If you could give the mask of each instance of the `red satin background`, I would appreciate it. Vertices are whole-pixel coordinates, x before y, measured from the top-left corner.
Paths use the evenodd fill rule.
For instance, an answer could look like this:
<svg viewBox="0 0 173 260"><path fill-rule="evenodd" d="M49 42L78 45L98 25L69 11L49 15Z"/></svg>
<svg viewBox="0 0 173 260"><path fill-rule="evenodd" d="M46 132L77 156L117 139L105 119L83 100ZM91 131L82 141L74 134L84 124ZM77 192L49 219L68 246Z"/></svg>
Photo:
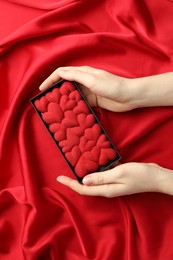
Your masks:
<svg viewBox="0 0 173 260"><path fill-rule="evenodd" d="M61 174L72 177L72 173L35 112L30 103L30 98L39 93L38 88L41 82L57 67L67 65L88 65L107 70L118 75L132 78L172 71L173 67L173 28L172 24L173 10L173 5L171 1L163 0L127 1L101 0L55 0L0 0L0 56L0 103L1 107L0 130L0 259L7 260L72 260L110 260L114 259L121 260L173 260L172 238L173 234L173 198L167 195L153 193L139 194L110 199L99 197L93 197L81 196L60 184L56 182L56 177ZM113 113L96 108L97 114L107 132L123 157L122 162L134 161L143 162L154 162L173 170L173 162L172 158L173 150L173 107L145 108L123 113Z"/></svg>

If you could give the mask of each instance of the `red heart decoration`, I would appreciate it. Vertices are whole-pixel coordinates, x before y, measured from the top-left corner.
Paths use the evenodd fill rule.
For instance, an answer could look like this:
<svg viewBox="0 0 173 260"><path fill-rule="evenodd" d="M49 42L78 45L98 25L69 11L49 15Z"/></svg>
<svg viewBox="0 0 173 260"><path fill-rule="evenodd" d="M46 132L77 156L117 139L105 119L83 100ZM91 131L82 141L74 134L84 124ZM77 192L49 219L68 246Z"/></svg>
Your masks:
<svg viewBox="0 0 173 260"><path fill-rule="evenodd" d="M58 142L63 141L66 137L66 132L65 128L63 128L60 124L60 126L57 131L56 131L54 135L54 139Z"/></svg>
<svg viewBox="0 0 173 260"><path fill-rule="evenodd" d="M81 114L83 113L87 115L91 112L90 111L88 107L84 101L85 100L80 100L77 105L78 106L75 106L73 110L75 114L78 114L76 115Z"/></svg>
<svg viewBox="0 0 173 260"><path fill-rule="evenodd" d="M94 132L93 134L92 128L87 128L84 133L84 137L85 135L86 139L91 140L95 140Z"/></svg>
<svg viewBox="0 0 173 260"><path fill-rule="evenodd" d="M69 128L67 130L67 139L69 143L73 144L73 146L78 145L79 145L80 138L76 135L75 136L71 130L73 129Z"/></svg>
<svg viewBox="0 0 173 260"><path fill-rule="evenodd" d="M87 115L82 113L82 114L77 115L77 117L80 127L81 127L85 130L86 128L90 128L91 127L95 124L95 117L91 114Z"/></svg>
<svg viewBox="0 0 173 260"><path fill-rule="evenodd" d="M110 161L115 159L116 157L116 153L114 149L110 148L102 148L101 151L99 161L99 165L103 165L101 166L105 165Z"/></svg>
<svg viewBox="0 0 173 260"><path fill-rule="evenodd" d="M60 141L64 140L66 137L66 128L60 124L58 123L54 123L50 125L49 128L50 132L53 133L54 133L54 139L59 142Z"/></svg>
<svg viewBox="0 0 173 260"><path fill-rule="evenodd" d="M95 146L91 151L87 151L83 153L83 156L88 160L93 161L98 163L100 154L101 151L99 147Z"/></svg>
<svg viewBox="0 0 173 260"><path fill-rule="evenodd" d="M71 133L71 129L69 129L71 128L67 129L66 138L66 140L62 140L59 144L59 145L62 149L63 153L65 153L71 151L74 146L78 145L80 140L78 136L74 135Z"/></svg>
<svg viewBox="0 0 173 260"><path fill-rule="evenodd" d="M85 128L83 128L80 126L76 126L72 128L71 129L72 133L75 135L79 136L80 137L84 135L84 132Z"/></svg>
<svg viewBox="0 0 173 260"><path fill-rule="evenodd" d="M95 142L96 143L98 139L99 138L102 131L99 125L97 124L93 124L95 125L91 128L87 128L85 131L84 135L86 138L86 139L90 140L94 140Z"/></svg>
<svg viewBox="0 0 173 260"><path fill-rule="evenodd" d="M61 94L64 95L69 95L69 93L75 90L75 89L74 85L70 82L67 81L63 83L60 89Z"/></svg>
<svg viewBox="0 0 173 260"><path fill-rule="evenodd" d="M44 121L48 124L57 123L55 122L60 123L63 118L64 117L63 112L59 105L57 103L51 102L50 104L49 102L48 108L48 112L45 112L42 117Z"/></svg>
<svg viewBox="0 0 173 260"><path fill-rule="evenodd" d="M61 147L63 153L66 154L66 153L71 151L73 147L73 144L69 143L69 141L67 140L63 140L59 142L59 146Z"/></svg>
<svg viewBox="0 0 173 260"><path fill-rule="evenodd" d="M62 121L62 125L63 125L68 128L75 127L73 126L78 126L78 121L76 115L72 112L74 111L69 110L71 111L66 111L64 114L65 116L63 120Z"/></svg>
<svg viewBox="0 0 173 260"><path fill-rule="evenodd" d="M46 97L44 96L42 97L38 100L35 100L34 104L38 111L42 112L46 112L47 110L48 103L49 103Z"/></svg>
<svg viewBox="0 0 173 260"><path fill-rule="evenodd" d="M105 134L104 134L100 135L100 136L97 142L97 146L99 146L101 148L109 148L111 145L109 141L108 142L107 138Z"/></svg>
<svg viewBox="0 0 173 260"><path fill-rule="evenodd" d="M49 102L54 102L55 101L53 96L52 93L53 92L48 92L48 94L47 92L45 96Z"/></svg>
<svg viewBox="0 0 173 260"><path fill-rule="evenodd" d="M62 125L58 123L54 123L50 125L49 128L49 129L51 133L55 133L57 130L58 132L58 130L61 126Z"/></svg>
<svg viewBox="0 0 173 260"><path fill-rule="evenodd" d="M59 88L55 88L52 90L52 94L56 102L59 103L60 102L61 94Z"/></svg>
<svg viewBox="0 0 173 260"><path fill-rule="evenodd" d="M79 147L82 153L84 153L86 151L90 151L94 148L95 144L95 141L86 139L83 135L80 139Z"/></svg>
<svg viewBox="0 0 173 260"><path fill-rule="evenodd" d="M78 90L74 90L76 91L71 92L69 96L69 99L74 100L77 102L78 102L82 99L81 95Z"/></svg>
<svg viewBox="0 0 173 260"><path fill-rule="evenodd" d="M49 102L54 102L59 103L60 102L61 94L58 88L54 88L51 92L46 93L46 95L45 95Z"/></svg>
<svg viewBox="0 0 173 260"><path fill-rule="evenodd" d="M63 140L59 142L59 146L61 147L63 153L66 154L66 153L71 151L74 145L73 143L69 142L69 140Z"/></svg>
<svg viewBox="0 0 173 260"><path fill-rule="evenodd" d="M60 105L63 111L73 110L73 109L76 105L76 101L74 100L70 100L68 96L67 95L63 95L60 100Z"/></svg>
<svg viewBox="0 0 173 260"><path fill-rule="evenodd" d="M74 146L71 151L71 152L66 153L65 156L72 166L73 166L74 168L77 163L81 155L81 152L78 146Z"/></svg>
<svg viewBox="0 0 173 260"><path fill-rule="evenodd" d="M79 160L76 165L75 170L75 172L77 176L82 178L86 175L97 170L98 168L98 163L88 160L82 155L81 156Z"/></svg>

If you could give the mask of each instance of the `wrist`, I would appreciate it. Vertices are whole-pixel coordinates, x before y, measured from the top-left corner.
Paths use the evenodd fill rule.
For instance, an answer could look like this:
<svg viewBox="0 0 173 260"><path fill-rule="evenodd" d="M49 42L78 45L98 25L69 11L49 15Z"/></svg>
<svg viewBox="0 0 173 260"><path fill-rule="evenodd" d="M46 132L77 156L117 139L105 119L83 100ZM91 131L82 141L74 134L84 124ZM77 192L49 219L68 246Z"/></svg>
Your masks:
<svg viewBox="0 0 173 260"><path fill-rule="evenodd" d="M151 87L150 83L149 82L149 77L143 77L145 78L140 78L132 79L131 89L133 90L134 96L133 100L133 104L135 108L148 107L153 106L157 101L157 96L155 92L156 92L154 86Z"/></svg>
<svg viewBox="0 0 173 260"><path fill-rule="evenodd" d="M134 97L134 105L136 108L143 107L164 106L172 106L173 104L173 72L168 72L170 73L167 73L151 76L133 79L132 80L132 89L134 89L135 96Z"/></svg>
<svg viewBox="0 0 173 260"><path fill-rule="evenodd" d="M140 99L140 95L138 87L138 84L136 84L136 79L124 78L123 77L120 86L121 91L122 89L122 103L126 106L127 110L131 110L137 108L138 108L138 102L139 104L138 99Z"/></svg>
<svg viewBox="0 0 173 260"><path fill-rule="evenodd" d="M158 192L165 193L163 194L168 194L173 196L173 171L171 170L160 167L159 179L158 184Z"/></svg>
<svg viewBox="0 0 173 260"><path fill-rule="evenodd" d="M119 86L122 91L122 99L120 95L120 98L123 104L126 105L128 111L129 110L136 109L136 108L148 106L147 104L151 94L150 92L151 91L146 89L147 84L146 82L146 78L136 78L132 79L128 78L122 78L122 79ZM116 95L116 100L114 101L117 101L117 97Z"/></svg>

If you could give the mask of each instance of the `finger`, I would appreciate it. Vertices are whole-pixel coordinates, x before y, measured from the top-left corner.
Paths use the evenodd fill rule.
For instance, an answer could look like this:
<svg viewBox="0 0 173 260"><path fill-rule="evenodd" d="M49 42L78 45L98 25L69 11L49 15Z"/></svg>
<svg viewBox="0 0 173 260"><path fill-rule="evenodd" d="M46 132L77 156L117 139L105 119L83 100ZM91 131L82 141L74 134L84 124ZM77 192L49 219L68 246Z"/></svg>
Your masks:
<svg viewBox="0 0 173 260"><path fill-rule="evenodd" d="M61 77L60 77L58 73L58 69L56 69L44 82L40 85L39 89L42 91L49 87L55 83L60 80Z"/></svg>
<svg viewBox="0 0 173 260"><path fill-rule="evenodd" d="M155 167L160 167L158 164L154 163L149 163L147 164Z"/></svg>
<svg viewBox="0 0 173 260"><path fill-rule="evenodd" d="M65 68L60 68L58 69L58 73L60 77L66 80L73 81L75 81L91 89L94 84L95 80L95 78L94 74L89 73L80 69L81 68L75 67L70 68L68 67L63 67Z"/></svg>
<svg viewBox="0 0 173 260"><path fill-rule="evenodd" d="M88 186L80 184L78 181L72 179L65 176L59 176L57 179L57 181L61 183L70 188L76 192L82 195L93 196L98 196L111 197L112 192L109 190L111 190L109 186L111 185L92 186Z"/></svg>
<svg viewBox="0 0 173 260"><path fill-rule="evenodd" d="M100 73L98 72L102 70L97 69L87 66L67 66L65 67L61 67L57 69L41 84L39 88L41 91L47 88L56 82L60 80L60 78L66 79L69 80L73 80L85 85L87 85L87 80L83 81L82 78L82 74L81 77L79 72L79 76L77 76L77 72L79 71L83 72L84 78L86 75L87 74L95 74Z"/></svg>
<svg viewBox="0 0 173 260"><path fill-rule="evenodd" d="M115 169L114 168L106 171L93 173L88 175L84 177L82 182L83 182L84 185L90 185L88 186L93 185L91 186L96 185L102 185L106 184L115 183L116 181Z"/></svg>
<svg viewBox="0 0 173 260"><path fill-rule="evenodd" d="M66 66L64 67L59 67L59 69L73 70L77 69L75 70L81 70L79 71L85 72L91 74L97 74L101 72L102 71L104 70L99 69L89 66Z"/></svg>

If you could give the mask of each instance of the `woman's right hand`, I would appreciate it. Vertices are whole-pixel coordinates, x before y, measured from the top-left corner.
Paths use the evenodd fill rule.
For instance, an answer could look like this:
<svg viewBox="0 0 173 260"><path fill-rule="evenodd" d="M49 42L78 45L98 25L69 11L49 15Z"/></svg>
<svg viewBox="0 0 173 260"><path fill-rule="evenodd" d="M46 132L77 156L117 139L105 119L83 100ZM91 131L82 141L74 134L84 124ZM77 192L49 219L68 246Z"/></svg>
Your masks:
<svg viewBox="0 0 173 260"><path fill-rule="evenodd" d="M135 98L135 89L132 83L133 79L124 78L110 73L103 70L93 68L88 66L83 66L79 67L61 67L55 70L40 86L40 90L43 90L50 86L62 78L66 80L72 81L76 81L80 86L82 92L89 103L93 107L100 107L112 111L117 112L121 112L130 110L136 108L133 102Z"/></svg>

